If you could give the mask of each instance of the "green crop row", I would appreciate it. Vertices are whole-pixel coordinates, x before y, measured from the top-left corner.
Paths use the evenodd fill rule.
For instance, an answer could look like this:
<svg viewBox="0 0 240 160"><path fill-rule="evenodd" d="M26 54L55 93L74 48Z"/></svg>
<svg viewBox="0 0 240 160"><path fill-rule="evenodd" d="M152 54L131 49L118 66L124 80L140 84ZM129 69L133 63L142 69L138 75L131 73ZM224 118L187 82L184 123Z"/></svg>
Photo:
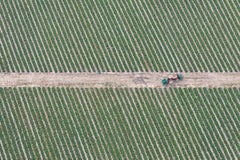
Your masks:
<svg viewBox="0 0 240 160"><path fill-rule="evenodd" d="M40 1L26 1L16 2L4 1L2 5L2 43L0 65L0 71L5 72L83 72L87 71L100 72L104 72L113 71L117 72L132 71L168 71L172 72L181 71L191 72L202 71L219 72L228 71L232 72L239 71L239 36L237 18L237 5L232 2L175 2L168 2L160 3L156 1L142 1L137 2L133 1L99 1L84 1L76 2L58 1L54 2Z"/></svg>
<svg viewBox="0 0 240 160"><path fill-rule="evenodd" d="M219 88L209 89L205 88L193 89L119 89L89 89L67 88L0 88L1 131L2 145L0 149L0 156L6 159L28 158L39 159L66 159L71 158L76 159L80 158L85 159L117 159L121 157L127 159L149 159L167 158L191 159L195 158L202 159L219 159L221 158L232 159L237 157L238 147L238 129L240 126L238 122L238 106L239 88L231 88L225 89Z"/></svg>

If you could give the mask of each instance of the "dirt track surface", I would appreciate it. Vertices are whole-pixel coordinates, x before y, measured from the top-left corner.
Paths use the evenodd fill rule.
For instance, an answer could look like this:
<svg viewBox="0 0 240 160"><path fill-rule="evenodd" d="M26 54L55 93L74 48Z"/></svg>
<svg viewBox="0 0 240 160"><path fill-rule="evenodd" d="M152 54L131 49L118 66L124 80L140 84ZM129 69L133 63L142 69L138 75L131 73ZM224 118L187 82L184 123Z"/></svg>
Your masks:
<svg viewBox="0 0 240 160"><path fill-rule="evenodd" d="M161 82L162 79L173 74L169 73L152 72L138 73L140 72L131 73L94 73L89 73L85 72L83 73L0 73L0 87L34 87L57 86L67 86L87 88L91 88L96 87L96 88L109 87L121 87L138 88L145 87L154 88L177 87L233 87L233 86L240 87L240 72L230 73L183 73L184 79L180 81L173 82L167 86L163 86Z"/></svg>

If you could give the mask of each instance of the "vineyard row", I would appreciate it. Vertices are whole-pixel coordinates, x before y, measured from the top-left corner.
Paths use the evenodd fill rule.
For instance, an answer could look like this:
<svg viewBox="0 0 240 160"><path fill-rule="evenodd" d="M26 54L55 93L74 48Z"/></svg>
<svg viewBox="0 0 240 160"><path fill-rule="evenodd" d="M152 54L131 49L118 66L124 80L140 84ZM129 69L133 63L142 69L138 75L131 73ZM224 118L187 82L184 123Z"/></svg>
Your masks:
<svg viewBox="0 0 240 160"><path fill-rule="evenodd" d="M205 88L193 89L182 89L178 88L174 89L111 89L113 88L99 89L59 88L0 88L0 117L1 130L0 135L1 139L0 144L0 159L80 159L119 159L120 157L124 159L186 159L236 159L238 156L240 140L239 139L239 99L240 95L239 88L233 88L225 89L219 88L209 89Z"/></svg>
<svg viewBox="0 0 240 160"><path fill-rule="evenodd" d="M220 72L224 71L229 72L239 71L240 47L240 36L238 19L239 15L239 3L231 1L218 1L194 2L182 1L166 2L160 3L156 1L109 1L111 0L97 1L93 0L89 1L40 1L34 0L32 1L3 1L0 6L1 10L1 17L2 49L0 55L0 72L78 72L91 71L95 72L144 71L181 71L190 72L203 71Z"/></svg>

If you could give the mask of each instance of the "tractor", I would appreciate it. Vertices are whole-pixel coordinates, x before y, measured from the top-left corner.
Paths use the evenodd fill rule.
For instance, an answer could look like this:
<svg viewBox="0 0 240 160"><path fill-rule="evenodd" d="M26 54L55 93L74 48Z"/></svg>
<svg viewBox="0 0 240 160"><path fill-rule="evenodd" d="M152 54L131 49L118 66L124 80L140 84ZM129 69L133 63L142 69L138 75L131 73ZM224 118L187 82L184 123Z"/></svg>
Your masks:
<svg viewBox="0 0 240 160"><path fill-rule="evenodd" d="M183 79L183 75L181 74L174 74L174 75L167 77L169 78L165 78L162 80L162 84L165 85L166 85L173 81L182 80Z"/></svg>

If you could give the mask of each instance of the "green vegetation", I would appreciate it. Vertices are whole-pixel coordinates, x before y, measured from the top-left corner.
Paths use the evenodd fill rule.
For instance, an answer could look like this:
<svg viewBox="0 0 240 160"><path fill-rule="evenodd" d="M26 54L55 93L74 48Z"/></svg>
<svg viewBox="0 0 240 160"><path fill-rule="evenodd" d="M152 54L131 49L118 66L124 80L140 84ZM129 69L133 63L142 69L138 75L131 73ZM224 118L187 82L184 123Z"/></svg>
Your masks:
<svg viewBox="0 0 240 160"><path fill-rule="evenodd" d="M222 88L209 89L205 88L195 89L88 89L66 88L0 88L0 95L1 124L0 133L1 140L0 154L2 158L6 153L8 159L15 159L19 158L24 159L30 158L35 159L67 159L71 158L75 159L80 158L85 159L89 158L98 159L117 159L121 158L130 159L163 159L167 158L188 159L235 159L238 155L239 133L239 101L240 93L238 88L220 89Z"/></svg>
<svg viewBox="0 0 240 160"><path fill-rule="evenodd" d="M240 72L240 56L239 5L237 1L150 1L117 1L102 0L98 1L86 0L74 1L44 1L39 0L11 1L3 0L0 9L1 18L0 72L8 73L17 72L98 72L153 72L158 71L179 72ZM239 131L239 104L240 92L239 88L205 88L193 89L189 88L161 89L114 89L107 85L106 89L52 88L0 88L0 159L130 159L239 159L239 146L240 142Z"/></svg>
<svg viewBox="0 0 240 160"><path fill-rule="evenodd" d="M93 1L28 1L2 1L1 6L2 23L1 21L2 41L0 71L9 72L9 71L18 72L77 72L92 71L96 72L119 71L192 71L228 71L232 72L240 70L239 63L240 39L238 18L239 9L237 2L230 2L226 1L222 2L215 1L207 2L196 1L167 2L161 3L157 1Z"/></svg>

